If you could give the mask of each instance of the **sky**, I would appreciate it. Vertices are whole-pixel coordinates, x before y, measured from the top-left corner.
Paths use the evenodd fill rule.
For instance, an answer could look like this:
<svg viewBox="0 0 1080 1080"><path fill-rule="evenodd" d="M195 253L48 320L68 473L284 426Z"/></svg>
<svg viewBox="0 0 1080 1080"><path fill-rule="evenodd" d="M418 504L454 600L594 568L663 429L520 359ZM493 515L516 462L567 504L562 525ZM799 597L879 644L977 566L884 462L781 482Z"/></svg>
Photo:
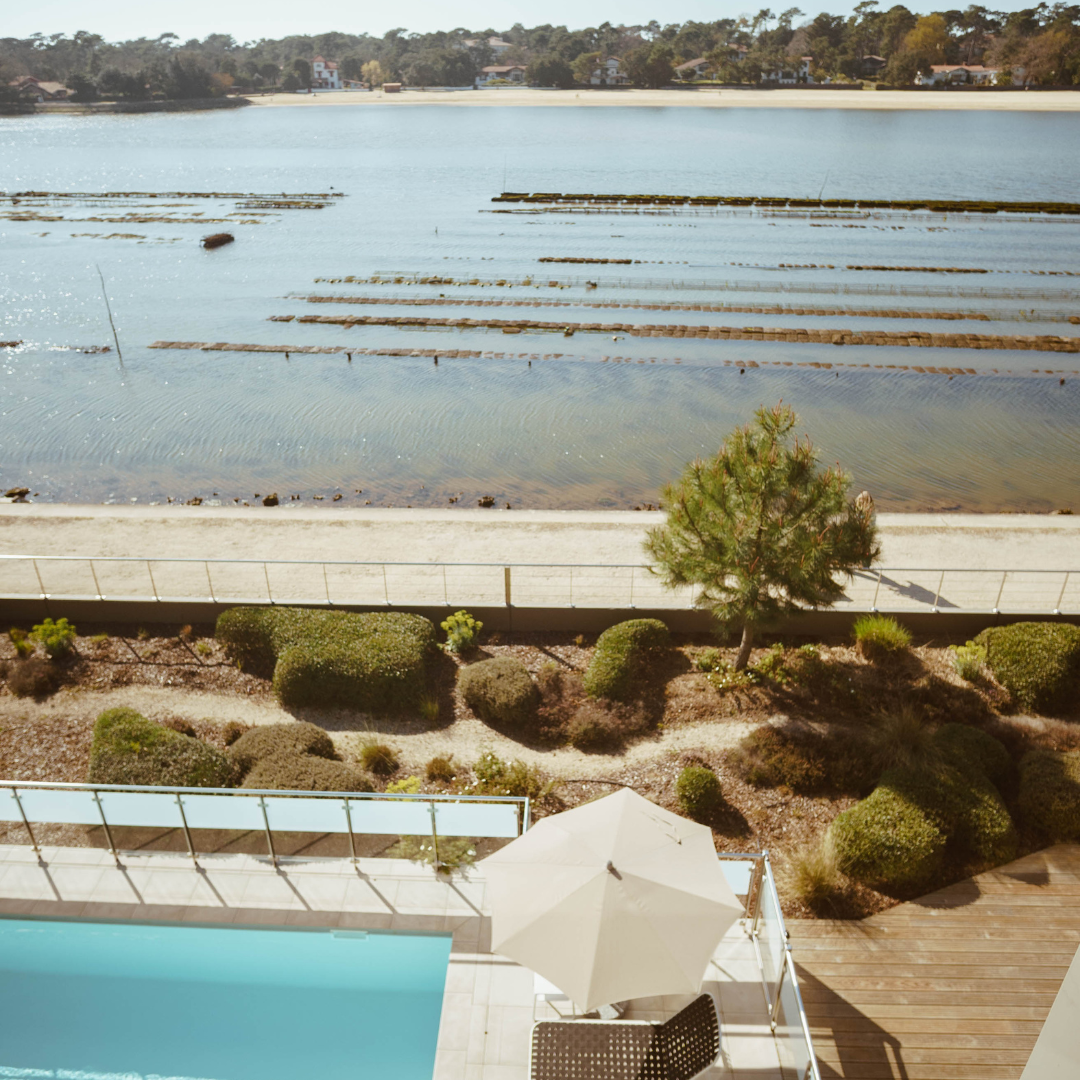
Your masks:
<svg viewBox="0 0 1080 1080"><path fill-rule="evenodd" d="M654 19L664 23L736 17L752 9L738 0L461 0L455 4L430 0L396 0L392 3L363 0L322 0L313 7L287 0L186 0L177 6L109 1L88 6L84 0L51 0L39 5L9 1L0 17L0 37L26 37L35 32L71 34L81 29L100 34L110 41L175 32L182 40L225 32L241 41L329 31L366 32L379 36L395 26L419 33L465 26L471 29L509 29L516 21L528 26L547 23L578 28L604 23L644 24ZM849 14L856 0L820 0L806 9L811 18L823 9L835 14ZM967 5L961 0L907 0L915 12ZM1000 0L992 6L1009 10L1033 5L1035 0L1001 4ZM884 10L895 0L882 0ZM774 12L785 10L782 0ZM764 5L758 0L752 11Z"/></svg>

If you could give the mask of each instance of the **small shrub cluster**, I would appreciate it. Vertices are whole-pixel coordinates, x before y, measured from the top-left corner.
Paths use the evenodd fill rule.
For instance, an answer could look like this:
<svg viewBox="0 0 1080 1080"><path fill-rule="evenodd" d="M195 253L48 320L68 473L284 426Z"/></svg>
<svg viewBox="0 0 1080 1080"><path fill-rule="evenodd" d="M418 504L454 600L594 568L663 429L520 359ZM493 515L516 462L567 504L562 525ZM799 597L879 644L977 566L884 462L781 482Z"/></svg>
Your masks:
<svg viewBox="0 0 1080 1080"><path fill-rule="evenodd" d="M694 659L694 666L697 671L707 673L721 670L725 665L719 650L716 648L706 648L696 655Z"/></svg>
<svg viewBox="0 0 1080 1080"><path fill-rule="evenodd" d="M1049 713L1075 706L1080 695L1080 627L1063 623L1022 622L1007 626L990 628L977 635L975 643L986 648L988 665L995 679L1008 690L1016 702L1024 708Z"/></svg>
<svg viewBox="0 0 1080 1080"><path fill-rule="evenodd" d="M565 733L571 745L580 750L587 751L617 750L630 738L646 730L649 724L648 718L642 708L631 705L593 700L587 700L581 704L566 726Z"/></svg>
<svg viewBox="0 0 1080 1080"><path fill-rule="evenodd" d="M31 656L16 661L7 669L6 682L9 690L16 697L44 698L55 692L59 684L59 673L52 664L41 658Z"/></svg>
<svg viewBox="0 0 1080 1080"><path fill-rule="evenodd" d="M415 795L420 793L422 782L419 776L407 776L395 781L388 783L384 789L386 794L398 794Z"/></svg>
<svg viewBox="0 0 1080 1080"><path fill-rule="evenodd" d="M479 642L479 634L483 627L483 623L477 620L466 611L462 610L450 616L439 625L446 632L447 636L445 647L448 652L459 654L466 654L476 650Z"/></svg>
<svg viewBox="0 0 1080 1080"><path fill-rule="evenodd" d="M467 838L449 837L439 837L436 845L431 836L407 836L402 838L384 853L387 857L411 860L430 865L437 865L439 869L449 870L474 864L476 851L471 840Z"/></svg>
<svg viewBox="0 0 1080 1080"><path fill-rule="evenodd" d="M1010 762L1004 747L985 732L948 724L932 737L932 746L920 745L919 752L909 755L907 763L886 769L873 793L836 819L830 829L841 871L872 887L907 889L929 882L941 865L947 850L951 852L951 863L1001 864L1015 855L1017 840L1012 820L992 777L1006 777Z"/></svg>
<svg viewBox="0 0 1080 1080"><path fill-rule="evenodd" d="M670 645L669 630L663 622L653 619L638 619L620 623L603 632L598 639L589 665L583 677L584 690L590 697L621 701L628 699L632 694L636 668L645 654L652 650Z"/></svg>
<svg viewBox="0 0 1080 1080"><path fill-rule="evenodd" d="M327 760L336 760L338 756L330 737L324 729L307 722L288 723L256 726L243 732L230 746L229 756L241 777L246 776L258 761L283 755L317 757Z"/></svg>
<svg viewBox="0 0 1080 1080"><path fill-rule="evenodd" d="M231 786L235 775L233 765L225 754L192 737L153 722L131 709L117 708L103 712L96 721L92 740L88 778L90 783L221 788Z"/></svg>
<svg viewBox="0 0 1080 1080"><path fill-rule="evenodd" d="M731 756L732 762L749 783L758 787L785 787L795 791L813 791L821 787L826 780L826 764L821 755L803 741L798 741L767 725L758 728L748 734Z"/></svg>
<svg viewBox="0 0 1080 1080"><path fill-rule="evenodd" d="M478 795L528 797L534 799L540 798L551 791L552 785L540 770L519 760L505 762L491 751L482 754L473 767L475 782L469 786L466 793Z"/></svg>
<svg viewBox="0 0 1080 1080"><path fill-rule="evenodd" d="M912 634L892 617L878 614L866 614L858 618L853 625L853 637L860 652L869 661L878 662L898 656L909 648Z"/></svg>
<svg viewBox="0 0 1080 1080"><path fill-rule="evenodd" d="M314 755L283 752L256 761L246 776L241 786L250 789L344 792L370 792L374 789L371 781L363 772L342 762Z"/></svg>
<svg viewBox="0 0 1080 1080"><path fill-rule="evenodd" d="M17 657L24 659L30 657L34 650L34 642L30 640L27 632L19 628L13 627L8 632L9 638L16 652Z"/></svg>
<svg viewBox="0 0 1080 1080"><path fill-rule="evenodd" d="M1039 835L1053 842L1080 841L1080 751L1062 752L1041 749L1031 751L1021 760L1018 804L1021 817L1025 824Z"/></svg>
<svg viewBox="0 0 1080 1080"><path fill-rule="evenodd" d="M218 617L216 636L231 657L248 667L268 670L273 666L273 688L281 703L291 706L341 706L376 712L400 710L417 704L425 689L427 660L434 646L435 632L432 622L420 616L396 612L355 613L287 608L234 608Z"/></svg>
<svg viewBox="0 0 1080 1080"><path fill-rule="evenodd" d="M949 648L953 655L953 660L956 672L964 680L968 682L975 682L980 676L987 659L987 650L985 646L969 640L964 646L950 645Z"/></svg>
<svg viewBox="0 0 1080 1080"><path fill-rule="evenodd" d="M553 662L546 662L539 670L536 677L540 698L537 716L539 733L548 739L559 740L565 736L567 727L586 699L584 688L579 674Z"/></svg>
<svg viewBox="0 0 1080 1080"><path fill-rule="evenodd" d="M65 617L55 621L47 617L43 622L34 626L29 636L30 640L41 644L46 654L50 659L59 660L66 658L72 652L77 634L76 629Z"/></svg>
<svg viewBox="0 0 1080 1080"><path fill-rule="evenodd" d="M679 806L686 815L698 821L706 820L723 805L723 794L719 780L712 769L699 765L689 765L681 771L676 782L676 794Z"/></svg>
<svg viewBox="0 0 1080 1080"><path fill-rule="evenodd" d="M458 685L465 702L481 720L495 727L523 733L536 730L539 692L528 671L521 662L510 657L498 657L478 662L461 669L458 676Z"/></svg>

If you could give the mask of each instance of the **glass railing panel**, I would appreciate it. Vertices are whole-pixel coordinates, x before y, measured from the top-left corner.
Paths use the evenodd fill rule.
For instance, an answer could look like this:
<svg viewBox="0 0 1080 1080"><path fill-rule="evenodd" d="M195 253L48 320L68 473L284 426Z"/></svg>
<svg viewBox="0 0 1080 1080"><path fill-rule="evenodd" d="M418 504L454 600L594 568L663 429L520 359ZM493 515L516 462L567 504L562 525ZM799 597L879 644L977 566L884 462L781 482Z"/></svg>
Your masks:
<svg viewBox="0 0 1080 1080"><path fill-rule="evenodd" d="M801 1080L807 1075L807 1067L811 1060L812 1052L805 1035L799 1003L790 966L780 986L779 1001L776 1016L775 1039L784 1073Z"/></svg>

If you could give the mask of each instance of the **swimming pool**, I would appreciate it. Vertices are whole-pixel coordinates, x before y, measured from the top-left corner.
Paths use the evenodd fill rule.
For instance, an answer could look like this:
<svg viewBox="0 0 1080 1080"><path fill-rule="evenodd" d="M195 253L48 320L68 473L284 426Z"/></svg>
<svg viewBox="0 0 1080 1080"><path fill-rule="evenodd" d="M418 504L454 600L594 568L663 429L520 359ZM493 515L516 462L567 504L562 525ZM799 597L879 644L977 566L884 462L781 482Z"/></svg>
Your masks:
<svg viewBox="0 0 1080 1080"><path fill-rule="evenodd" d="M433 1070L443 991L451 942L450 936L381 934L352 931L274 929L0 918L0 1077L186 1080L351 1080L391 1076L404 1080L429 1080Z"/></svg>

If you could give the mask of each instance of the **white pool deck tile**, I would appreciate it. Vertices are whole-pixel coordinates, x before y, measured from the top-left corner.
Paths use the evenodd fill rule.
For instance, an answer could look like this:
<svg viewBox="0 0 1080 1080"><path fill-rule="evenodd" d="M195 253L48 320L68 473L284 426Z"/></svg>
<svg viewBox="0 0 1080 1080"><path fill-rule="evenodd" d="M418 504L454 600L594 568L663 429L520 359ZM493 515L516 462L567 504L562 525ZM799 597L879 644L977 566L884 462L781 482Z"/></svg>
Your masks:
<svg viewBox="0 0 1080 1080"><path fill-rule="evenodd" d="M231 855L200 857L198 868L182 853L122 854L120 868L107 851L89 848L43 848L41 864L28 846L0 844L0 915L15 915L356 928L452 934L433 1080L527 1080L534 1010L533 972L490 951L490 921L485 905L485 884L479 872L436 878L431 869L405 860L282 860L276 868L265 856ZM771 1032L754 946L738 923L725 936L715 954L703 989L717 999L722 1019L722 1048L719 1062L703 1076L709 1080L782 1080L777 1044ZM626 1018L663 1022L693 999L669 995L632 1001ZM548 1005L538 1006L536 1019L557 1017Z"/></svg>

